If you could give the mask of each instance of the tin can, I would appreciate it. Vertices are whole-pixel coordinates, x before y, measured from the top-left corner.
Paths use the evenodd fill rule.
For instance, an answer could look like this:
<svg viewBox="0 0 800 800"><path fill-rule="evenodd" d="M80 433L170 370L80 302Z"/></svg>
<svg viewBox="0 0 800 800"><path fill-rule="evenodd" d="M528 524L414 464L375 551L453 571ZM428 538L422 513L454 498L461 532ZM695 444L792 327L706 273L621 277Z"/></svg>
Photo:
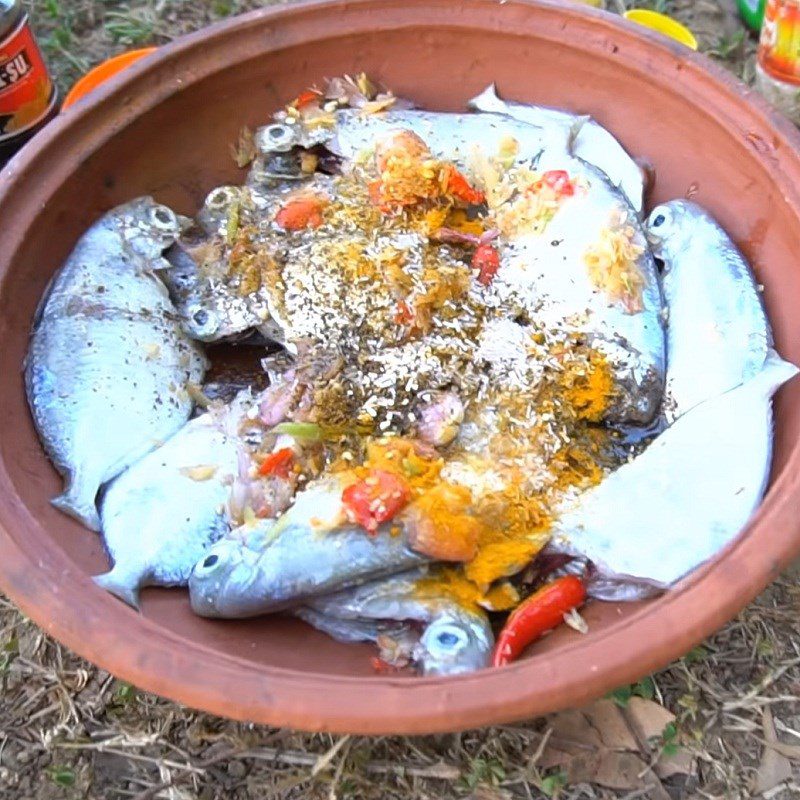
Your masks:
<svg viewBox="0 0 800 800"><path fill-rule="evenodd" d="M789 83L800 85L800 0L768 0L765 11L758 49L758 62L764 72L776 79Z"/></svg>
<svg viewBox="0 0 800 800"><path fill-rule="evenodd" d="M0 165L5 161L55 115L57 102L56 91L43 58L29 26L28 17L18 0L0 0Z"/></svg>

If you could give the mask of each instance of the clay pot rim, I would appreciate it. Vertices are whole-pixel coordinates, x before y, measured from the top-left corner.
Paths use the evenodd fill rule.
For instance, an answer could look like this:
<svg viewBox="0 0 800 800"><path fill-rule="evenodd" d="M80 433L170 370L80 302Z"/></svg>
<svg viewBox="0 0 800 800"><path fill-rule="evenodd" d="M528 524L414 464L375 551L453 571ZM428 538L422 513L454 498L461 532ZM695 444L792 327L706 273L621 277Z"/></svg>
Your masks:
<svg viewBox="0 0 800 800"><path fill-rule="evenodd" d="M86 574L77 570L61 550L35 554L31 545L11 538L4 529L8 522L40 525L18 499L5 465L0 463L0 487L17 515L0 505L0 576L4 588L18 605L57 639L135 685L228 716L312 729L370 733L417 733L450 730L526 716L542 711L542 698L523 687L512 700L499 688L513 680L546 668L535 661L521 661L498 671L484 671L454 678L397 679L387 675L371 678L366 685L382 690L391 727L383 725L383 715L347 712L346 706L320 713L291 699L318 690L317 699L354 686L365 687L364 678L257 665L189 640L142 617L108 596L100 600L109 628L123 629L134 621L127 651L108 650L109 639L85 634L80 605L60 606L60 596L80 597L97 589ZM676 658L718 627L758 593L800 549L800 521L795 520L790 507L800 488L800 449L799 443L794 445L781 474L741 536L711 562L686 579L666 597L630 616L626 627L651 625L647 642L650 652L602 645L627 634L617 625L595 635L586 646L579 637L559 650L557 686L559 701L545 710L580 703L663 664L666 652ZM168 45L97 89L85 102L63 114L37 137L36 144L19 154L1 174L0 207L11 206L8 258L19 248L19 238L13 236L15 210L20 221L33 205L29 198L17 205L13 192L43 163L58 174L58 147L96 149L117 132L104 115L115 101L128 109L134 119L182 88L174 81L150 81L159 88L147 95L134 91L137 83L148 76L172 75L167 66L201 43L210 50L230 34L266 23L310 20L308 41L333 35L313 22L333 9L402 8L398 0L353 0L345 4L314 0L297 5L259 10L220 23ZM566 6L552 0L508 0L503 9L538 8L574 21L589 20L594 31L625 41L644 40L655 56L675 56L695 81L685 91L689 100L699 101L698 85L714 85L713 100L703 95L703 113L736 123L725 108L733 100L746 100L764 128L772 129L785 148L800 153L800 133L749 89L710 60L637 25L596 10ZM769 542L771 556L752 562L753 572L737 576L736 591L700 620L687 621L680 633L657 627L659 617L679 619L711 569L719 569L726 558L751 546L750 533L757 527ZM156 650L177 664L204 660L233 685L244 676L274 686L262 708L220 695L220 679L213 686L161 678L139 667L132 657L138 647ZM794 157L773 180L800 208L800 158ZM601 674L595 665L585 664L577 671L563 666L577 647L591 653L602 648L606 655ZM484 7L498 8L492 0L463 0L460 5L478 10ZM449 717L440 697L458 694L457 707ZM765 168L770 157L753 144ZM501 704L479 699L491 697L496 688ZM409 27L410 23L394 22L386 28ZM37 562L41 565L31 576L24 573ZM411 692L428 702L409 702ZM667 83L667 76L653 75L653 81ZM556 39L549 31L539 32L538 37ZM90 133L96 118L100 118L98 132ZM273 699L283 692L290 696L287 701ZM54 174L46 183L55 187L58 179ZM620 676L611 686L606 675ZM205 61L206 75L215 69ZM46 618L56 610L59 620ZM276 49L297 42L277 43ZM419 8L420 21L428 13Z"/></svg>

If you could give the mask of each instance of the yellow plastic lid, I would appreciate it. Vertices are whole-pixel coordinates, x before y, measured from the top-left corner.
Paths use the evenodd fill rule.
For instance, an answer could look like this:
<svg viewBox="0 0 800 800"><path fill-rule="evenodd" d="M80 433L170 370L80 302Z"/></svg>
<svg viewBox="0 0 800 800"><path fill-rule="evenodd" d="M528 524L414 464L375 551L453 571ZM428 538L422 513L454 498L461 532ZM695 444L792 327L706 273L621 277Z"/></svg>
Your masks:
<svg viewBox="0 0 800 800"><path fill-rule="evenodd" d="M156 51L155 46L126 52L112 58L96 66L76 82L63 101L61 108L64 110L89 93L116 74L123 71L142 58Z"/></svg>
<svg viewBox="0 0 800 800"><path fill-rule="evenodd" d="M668 16L648 9L632 9L625 12L623 16L627 19L664 35L677 41L693 50L697 50L698 44L696 39L690 30L674 19Z"/></svg>

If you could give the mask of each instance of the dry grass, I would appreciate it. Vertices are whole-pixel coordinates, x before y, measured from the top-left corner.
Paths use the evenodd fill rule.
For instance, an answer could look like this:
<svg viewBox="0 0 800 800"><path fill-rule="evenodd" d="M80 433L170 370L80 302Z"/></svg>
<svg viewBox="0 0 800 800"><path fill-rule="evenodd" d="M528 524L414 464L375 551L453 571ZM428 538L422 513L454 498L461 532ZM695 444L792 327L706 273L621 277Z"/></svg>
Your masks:
<svg viewBox="0 0 800 800"><path fill-rule="evenodd" d="M647 797L641 792L617 793L587 784L561 786L560 774L542 774L535 763L548 720L446 736L373 738L312 735L236 723L186 709L123 684L58 646L0 597L0 796L5 800L69 798L166 798L174 800L304 799L417 800L471 797L475 800L532 799L555 794L563 798ZM679 735L698 757L697 777L667 779L665 787L673 798L748 798L764 745L762 710L770 708L786 754L797 754L800 743L800 591L794 571L780 579L738 617L704 645L654 677L657 698L678 716ZM92 64L117 51L154 42L159 43L220 18L264 4L249 0L137 0L125 4L107 0L32 0L35 24L62 90ZM706 51L711 51L738 74L749 78L754 46L730 11L713 0L676 0L667 9L691 24ZM800 783L788 782L767 795L777 800L800 793ZM663 10L663 0L650 4Z"/></svg>

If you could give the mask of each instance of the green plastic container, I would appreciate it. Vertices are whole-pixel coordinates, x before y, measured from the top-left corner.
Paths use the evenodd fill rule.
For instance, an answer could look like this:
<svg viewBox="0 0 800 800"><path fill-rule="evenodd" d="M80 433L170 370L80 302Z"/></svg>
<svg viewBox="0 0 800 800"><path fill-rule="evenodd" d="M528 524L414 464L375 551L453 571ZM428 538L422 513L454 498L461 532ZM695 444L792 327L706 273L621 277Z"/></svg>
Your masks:
<svg viewBox="0 0 800 800"><path fill-rule="evenodd" d="M763 20L766 0L736 0L739 12L745 23L753 30L757 32L760 31Z"/></svg>

